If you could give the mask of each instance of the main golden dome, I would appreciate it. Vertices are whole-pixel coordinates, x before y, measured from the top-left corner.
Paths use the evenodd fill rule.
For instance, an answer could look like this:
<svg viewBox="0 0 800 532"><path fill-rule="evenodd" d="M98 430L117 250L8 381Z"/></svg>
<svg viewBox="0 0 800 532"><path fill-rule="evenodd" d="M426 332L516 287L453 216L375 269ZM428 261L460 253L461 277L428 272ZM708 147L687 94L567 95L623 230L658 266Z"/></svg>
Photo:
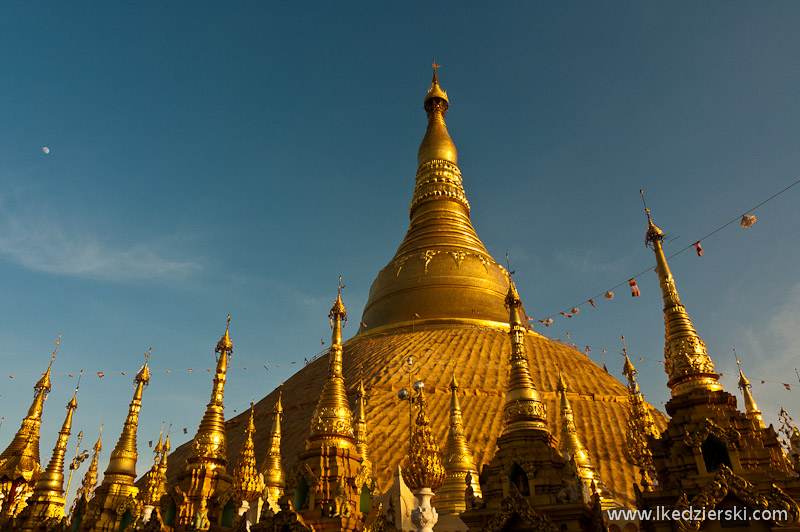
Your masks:
<svg viewBox="0 0 800 532"><path fill-rule="evenodd" d="M396 398L397 391L408 386L408 376L401 367L408 356L413 355L424 379L431 429L440 443L447 437L453 367L461 387L461 402L464 431L478 468L493 458L496 438L501 434L511 346L508 334L508 311L503 304L509 281L506 270L491 257L472 226L455 150L444 120L449 102L435 76L424 102L429 124L420 148L408 232L393 257L374 279L357 334L343 345L343 374L350 403L354 405L360 377L367 391L366 421L369 433L367 443L380 488L386 489L407 451L409 430L408 406ZM638 469L624 459L623 446L628 409L627 388L574 348L548 339L532 331L526 331L524 340L530 363L530 373L549 414L549 427L554 437L561 438L557 394L558 368L563 368L570 383L569 397L577 430L599 474L615 499L628 506L633 505L633 484L638 481ZM282 386L283 419L281 444L284 470L289 471L297 460L296 449L304 449L313 413L328 372L328 356L323 356L298 371ZM255 405L256 457L267 455L272 410L280 391L275 390ZM249 416L244 413L227 422L229 462L236 460ZM168 476L172 483L189 450L186 445L175 450ZM655 414L657 425L663 426L665 417Z"/></svg>

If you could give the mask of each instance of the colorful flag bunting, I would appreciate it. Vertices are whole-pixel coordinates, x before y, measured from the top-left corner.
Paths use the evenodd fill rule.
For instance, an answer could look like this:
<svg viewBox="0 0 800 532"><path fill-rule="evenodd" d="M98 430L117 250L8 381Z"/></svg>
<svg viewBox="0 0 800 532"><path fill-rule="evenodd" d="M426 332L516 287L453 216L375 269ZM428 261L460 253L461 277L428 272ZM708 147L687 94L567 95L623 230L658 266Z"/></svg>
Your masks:
<svg viewBox="0 0 800 532"><path fill-rule="evenodd" d="M636 297L640 296L640 291L634 279L631 279L628 281L631 289L631 293L632 297Z"/></svg>
<svg viewBox="0 0 800 532"><path fill-rule="evenodd" d="M589 357L590 349L590 347L588 346L586 346L585 350L585 354L588 358Z"/></svg>
<svg viewBox="0 0 800 532"><path fill-rule="evenodd" d="M571 311L573 315L578 314L580 310L579 309L578 307L573 307L571 310Z"/></svg>
<svg viewBox="0 0 800 532"><path fill-rule="evenodd" d="M701 246L700 241L698 241L691 245L695 248L698 257L702 257L704 251Z"/></svg>
<svg viewBox="0 0 800 532"><path fill-rule="evenodd" d="M187 428L183 428L183 433L186 434L187 434Z"/></svg>
<svg viewBox="0 0 800 532"><path fill-rule="evenodd" d="M559 312L559 314L569 318L573 317L573 315L568 313L563 312Z"/></svg>
<svg viewBox="0 0 800 532"><path fill-rule="evenodd" d="M783 384L787 391L791 391L791 386L789 384L783 383Z"/></svg>
<svg viewBox="0 0 800 532"><path fill-rule="evenodd" d="M593 299L589 299L588 301L592 307L596 307L594 302Z"/></svg>
<svg viewBox="0 0 800 532"><path fill-rule="evenodd" d="M570 339L570 335L568 331L564 331L566 332L566 335L567 339Z"/></svg>
<svg viewBox="0 0 800 532"><path fill-rule="evenodd" d="M102 372L97 372L97 374L99 378L103 378L104 377L104 373Z"/></svg>
<svg viewBox="0 0 800 532"><path fill-rule="evenodd" d="M549 320L538 320L539 322L543 324L547 327L551 326Z"/></svg>
<svg viewBox="0 0 800 532"><path fill-rule="evenodd" d="M609 290L604 294L604 298L608 300L610 300L614 298L614 294L613 292Z"/></svg>

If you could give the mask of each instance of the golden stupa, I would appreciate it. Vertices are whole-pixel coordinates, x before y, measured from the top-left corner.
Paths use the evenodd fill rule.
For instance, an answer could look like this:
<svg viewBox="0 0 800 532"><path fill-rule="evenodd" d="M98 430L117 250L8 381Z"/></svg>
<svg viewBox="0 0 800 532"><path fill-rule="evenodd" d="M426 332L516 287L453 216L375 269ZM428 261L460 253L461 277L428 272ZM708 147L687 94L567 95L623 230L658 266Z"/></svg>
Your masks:
<svg viewBox="0 0 800 532"><path fill-rule="evenodd" d="M460 386L460 400L464 433L478 470L494 456L496 439L502 433L510 349L508 312L503 303L509 284L509 273L487 251L470 222L470 210L457 161L457 151L444 122L450 99L439 85L435 69L432 84L423 101L429 123L418 153L418 167L410 208L410 224L406 235L392 259L373 282L357 333L343 345L343 370L350 407L355 405L360 377L370 397L366 407L367 445L381 492L390 485L393 473L404 460L409 440L408 405L397 398L397 391L408 386L408 375L401 367L413 355L418 377L424 380L431 428L438 442L446 442L449 426L453 366ZM634 506L633 484L639 481L638 468L626 461L623 452L629 406L627 388L579 351L528 330L523 336L530 363L530 374L550 415L549 429L560 442L562 428L559 422L558 367L565 368L575 425L592 463L614 499L624 506ZM310 421L329 370L327 354L305 366L281 386L283 410L281 447L284 472L289 476L310 431ZM281 392L278 388L255 404L255 459L262 461L268 452L272 412ZM235 463L244 442L244 428L250 417L247 411L227 422L228 463ZM190 445L185 444L174 451L168 473L169 485L174 484L189 454ZM655 423L663 428L665 417L654 411Z"/></svg>

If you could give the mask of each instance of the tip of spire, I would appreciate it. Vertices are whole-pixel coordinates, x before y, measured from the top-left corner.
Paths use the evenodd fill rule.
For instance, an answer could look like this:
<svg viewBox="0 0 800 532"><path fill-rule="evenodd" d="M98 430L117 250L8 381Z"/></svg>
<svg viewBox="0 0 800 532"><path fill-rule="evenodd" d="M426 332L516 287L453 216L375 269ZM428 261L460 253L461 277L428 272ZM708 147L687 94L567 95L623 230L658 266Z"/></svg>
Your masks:
<svg viewBox="0 0 800 532"><path fill-rule="evenodd" d="M451 378L450 386L450 390L457 390L459 387L459 385L454 371Z"/></svg>
<svg viewBox="0 0 800 532"><path fill-rule="evenodd" d="M630 376L636 374L637 372L634 366L630 360L628 354L624 353L625 361L623 367L623 374Z"/></svg>
<svg viewBox="0 0 800 532"><path fill-rule="evenodd" d="M505 302L507 308L517 307L521 305L521 301L518 293L514 283L509 276L509 287L506 295Z"/></svg>
<svg viewBox="0 0 800 532"><path fill-rule="evenodd" d="M446 92L442 90L439 84L438 80L437 69L442 66L436 63L434 58L432 65L433 69L432 84L425 97L424 102L434 98L439 98L449 103L449 100Z"/></svg>
<svg viewBox="0 0 800 532"><path fill-rule="evenodd" d="M282 390L279 390L279 394L278 399L273 410L273 412L278 413L280 413L279 414L283 412L282 405Z"/></svg>
<svg viewBox="0 0 800 532"><path fill-rule="evenodd" d="M342 277L339 275L338 293L333 305L330 311L329 315L329 319L334 320L338 315L344 323L347 319L347 313L346 308L342 301L341 292L346 286L341 284Z"/></svg>
<svg viewBox="0 0 800 532"><path fill-rule="evenodd" d="M656 242L664 241L664 232L657 226L653 222L650 215L650 210L647 206L644 197L643 190L640 189L640 194L642 198L645 212L648 222L648 227L645 239L647 245L652 245Z"/></svg>
<svg viewBox="0 0 800 532"><path fill-rule="evenodd" d="M562 373L560 368L559 366L558 373L558 378L557 391L560 392L566 392L567 390L568 389Z"/></svg>
<svg viewBox="0 0 800 532"><path fill-rule="evenodd" d="M142 382L146 385L149 384L150 377L151 373L148 366L149 364L149 359L151 355L152 349L151 347L148 352L144 355L146 359L144 364L137 373L133 381L136 383Z"/></svg>
<svg viewBox="0 0 800 532"><path fill-rule="evenodd" d="M216 352L221 353L224 351L230 354L232 351L233 345L231 339L229 335L230 315L228 315L227 318L226 329L223 335L217 345L215 349Z"/></svg>

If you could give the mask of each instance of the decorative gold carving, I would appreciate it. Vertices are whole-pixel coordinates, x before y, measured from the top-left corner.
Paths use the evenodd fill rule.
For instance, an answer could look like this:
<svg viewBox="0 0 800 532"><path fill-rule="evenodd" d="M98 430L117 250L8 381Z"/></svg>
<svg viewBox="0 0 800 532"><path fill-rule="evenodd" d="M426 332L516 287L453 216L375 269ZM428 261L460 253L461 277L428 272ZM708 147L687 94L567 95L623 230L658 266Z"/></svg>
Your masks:
<svg viewBox="0 0 800 532"><path fill-rule="evenodd" d="M626 423L626 436L623 448L623 452L627 460L637 466L648 469L652 467L652 452L650 448L648 438L656 438L660 437L649 407L642 396L635 376L638 372L629 359L626 348L624 347L625 362L623 366L623 372L626 376L628 381L629 413ZM624 345L624 335L622 339Z"/></svg>
<svg viewBox="0 0 800 532"><path fill-rule="evenodd" d="M484 267L486 272L488 273L489 269L490 260L488 259L484 256L480 254L476 255Z"/></svg>
<svg viewBox="0 0 800 532"><path fill-rule="evenodd" d="M385 512L383 510L383 503L379 503L377 508L374 512L374 514L367 517L363 531L364 532L398 532L394 525L394 516L388 513L393 511L393 507L390 506L390 509Z"/></svg>
<svg viewBox="0 0 800 532"><path fill-rule="evenodd" d="M426 403L423 392L419 392L419 410L416 421L416 426L412 437L406 466L403 471L404 480L412 490L417 491L423 488L427 488L435 492L444 482L445 472L442 462L438 445L430 427L430 421L425 411Z"/></svg>
<svg viewBox="0 0 800 532"><path fill-rule="evenodd" d="M425 250L424 252L420 253L419 258L423 262L424 266L424 273L428 273L428 266L434 256L435 256L440 252L433 250Z"/></svg>
<svg viewBox="0 0 800 532"><path fill-rule="evenodd" d="M405 263L410 257L411 256L402 256L404 257L400 257L396 258L393 262L393 265L397 268L396 273L396 277L399 276L401 270L402 270L403 266Z"/></svg>
<svg viewBox="0 0 800 532"><path fill-rule="evenodd" d="M732 428L726 430L719 427L710 418L704 418L698 425L694 431L685 431L683 441L685 445L692 448L695 453L701 452L701 446L708 436L712 435L718 438L724 443L730 447L740 439L741 435L738 431Z"/></svg>
<svg viewBox="0 0 800 532"><path fill-rule="evenodd" d="M466 253L462 251L449 251L448 254L452 256L455 262L458 269L460 269L461 265L461 264L466 257L467 253Z"/></svg>
<svg viewBox="0 0 800 532"><path fill-rule="evenodd" d="M744 479L735 475L728 466L722 465L719 471L715 476L698 495L689 500L686 493L682 494L675 507L678 510L693 509L692 515L706 515L707 511L713 509L730 493L736 496L753 509L769 510L772 516L781 515L775 511L785 510L788 517L785 521L775 521L777 526L795 526L800 520L800 506L773 483L771 492L767 495L761 493L751 484ZM703 521L699 519L679 519L678 528L683 531L699 530Z"/></svg>
<svg viewBox="0 0 800 532"><path fill-rule="evenodd" d="M306 523L302 518L292 507L291 502L283 498L279 503L280 511L272 516L262 514L262 521L255 526L251 526L251 530L255 531L272 532L314 532L314 527L310 523Z"/></svg>
<svg viewBox="0 0 800 532"><path fill-rule="evenodd" d="M255 500L262 492L262 484L259 479L254 450L253 435L255 431L254 418L254 405L251 405L249 421L245 431L245 439L239 460L233 471L233 488L242 500L251 501Z"/></svg>
<svg viewBox="0 0 800 532"><path fill-rule="evenodd" d="M534 532L557 532L558 529L548 516L541 516L533 511L527 501L520 493L517 487L512 483L509 488L509 497L502 499L498 512L488 520L486 524L481 530L481 532L499 532L504 529L514 515L518 516L526 525L525 529Z"/></svg>

